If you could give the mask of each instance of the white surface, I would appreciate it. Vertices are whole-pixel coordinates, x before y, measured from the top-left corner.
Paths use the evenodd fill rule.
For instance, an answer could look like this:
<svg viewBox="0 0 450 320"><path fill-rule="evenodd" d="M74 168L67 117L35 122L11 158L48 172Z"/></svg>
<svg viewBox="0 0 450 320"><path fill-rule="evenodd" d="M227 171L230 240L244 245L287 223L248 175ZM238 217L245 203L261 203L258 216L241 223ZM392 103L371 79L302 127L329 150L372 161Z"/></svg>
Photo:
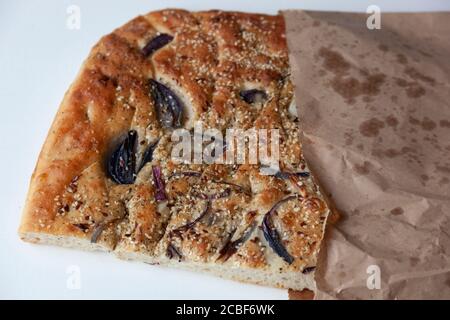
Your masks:
<svg viewBox="0 0 450 320"><path fill-rule="evenodd" d="M377 4L382 10L411 11L450 10L450 0L432 1L364 1L360 0L346 1L230 0L218 2L194 0L166 1L135 0L121 1L104 0L98 1L79 0L65 1L1 1L0 3L0 95L1 99L0 166L1 172L0 195L3 209L0 214L0 298L75 298L172 299L287 299L287 291L237 283L203 275L161 268L140 263L125 262L117 259L111 255L83 252L60 248L32 245L21 242L16 233L29 179L48 129L63 95L75 76L81 63L94 43L103 35L138 15L152 10L170 7L186 8L191 10L220 9L274 13L279 9L295 8L317 10L365 11L368 5ZM69 30L66 26L66 8L72 4L81 7L81 30ZM71 265L80 269L81 288L76 290L67 287Z"/></svg>

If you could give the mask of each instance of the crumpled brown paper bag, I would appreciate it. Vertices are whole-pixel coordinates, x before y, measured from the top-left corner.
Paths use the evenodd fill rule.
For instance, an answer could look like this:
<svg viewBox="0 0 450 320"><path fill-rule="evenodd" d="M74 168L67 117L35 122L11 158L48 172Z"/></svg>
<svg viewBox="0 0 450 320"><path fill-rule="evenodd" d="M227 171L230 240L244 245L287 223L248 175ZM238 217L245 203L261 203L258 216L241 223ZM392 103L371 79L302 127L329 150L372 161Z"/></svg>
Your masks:
<svg viewBox="0 0 450 320"><path fill-rule="evenodd" d="M287 27L287 39L303 134L304 154L311 168L341 214L340 222L328 229L316 276L318 290L315 299L450 299L450 13L381 14L381 29L369 30L366 26L367 14L319 12L284 11Z"/></svg>

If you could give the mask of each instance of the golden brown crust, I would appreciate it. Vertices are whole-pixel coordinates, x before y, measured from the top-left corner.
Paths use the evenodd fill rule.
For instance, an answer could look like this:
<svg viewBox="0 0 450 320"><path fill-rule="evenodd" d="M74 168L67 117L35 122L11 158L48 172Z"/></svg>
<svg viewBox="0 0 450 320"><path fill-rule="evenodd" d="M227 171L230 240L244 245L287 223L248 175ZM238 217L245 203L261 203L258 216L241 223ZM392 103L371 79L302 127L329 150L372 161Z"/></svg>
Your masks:
<svg viewBox="0 0 450 320"><path fill-rule="evenodd" d="M50 130L31 180L29 192L19 232L24 239L28 233L80 238L110 249L142 253L155 257L177 256L179 260L212 263L280 272L299 271L315 265L328 208L311 176L287 179L261 175L258 166L246 164L238 165L181 165L170 160L171 143L170 132L160 126L148 79L155 79L170 87L184 104L187 116L182 125L189 130L197 120L206 127L222 129L278 128L281 133L281 169L288 171L307 171L302 155L296 116L292 114L293 86L289 79L289 68L283 18L279 16L216 11L193 13L182 10L163 10L138 17L103 38L95 45L75 81L66 94ZM133 185L118 185L107 174L106 163L112 151L131 128L137 132L137 161L141 161L148 146L159 140L152 160L139 173ZM265 215L275 204L290 195L295 197L278 208L275 223L281 234L281 241L294 259L293 263L287 263L272 250L260 227ZM155 201L155 186L151 183L153 166L161 168L168 198L165 202ZM174 36L172 41L149 56L143 55L142 48L161 32ZM239 96L240 91L255 88L264 89L268 97L265 103L250 105ZM220 194L225 192L228 196L208 202L197 195ZM245 238L244 243L223 255L224 248L240 238ZM194 176L178 174L186 171L199 173ZM193 223L207 206L206 214Z"/></svg>

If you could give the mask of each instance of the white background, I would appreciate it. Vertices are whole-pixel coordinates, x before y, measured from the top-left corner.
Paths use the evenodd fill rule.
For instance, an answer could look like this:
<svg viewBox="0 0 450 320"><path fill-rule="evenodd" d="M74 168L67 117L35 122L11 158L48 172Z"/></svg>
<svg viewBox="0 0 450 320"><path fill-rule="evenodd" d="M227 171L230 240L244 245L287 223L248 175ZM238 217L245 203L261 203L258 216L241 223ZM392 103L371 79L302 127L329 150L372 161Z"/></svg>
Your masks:
<svg viewBox="0 0 450 320"><path fill-rule="evenodd" d="M376 4L384 11L419 11L450 10L450 0L344 1L256 0L190 1L136 0L118 1L106 0L96 1L88 0L14 1L0 0L0 186L1 208L0 215L0 298L115 299L287 299L287 291L237 283L209 276L151 266L142 263L121 261L111 255L27 244L20 241L17 235L17 229L30 177L41 146L64 93L74 78L80 65L94 43L102 36L136 16L149 11L170 7L186 8L192 10L222 9L268 13L275 13L280 9L294 8L316 10L363 11L371 4ZM67 7L75 4L81 8L81 30L70 30L66 27ZM77 290L68 289L67 283L71 266L79 267L81 279L81 288Z"/></svg>

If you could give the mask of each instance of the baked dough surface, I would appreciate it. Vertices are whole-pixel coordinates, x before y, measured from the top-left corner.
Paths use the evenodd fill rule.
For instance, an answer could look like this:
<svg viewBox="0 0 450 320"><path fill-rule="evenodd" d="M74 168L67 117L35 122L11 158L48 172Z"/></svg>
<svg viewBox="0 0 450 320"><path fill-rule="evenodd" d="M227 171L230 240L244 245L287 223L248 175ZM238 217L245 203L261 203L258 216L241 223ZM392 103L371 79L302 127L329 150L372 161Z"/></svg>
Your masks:
<svg viewBox="0 0 450 320"><path fill-rule="evenodd" d="M329 209L302 156L297 117L293 100L293 86L290 80L284 21L281 16L215 11L193 13L181 10L163 10L138 17L101 39L93 48L63 100L41 152L31 181L19 233L23 240L94 250L114 251L119 257L207 272L242 281L294 289L314 288L313 275ZM284 172L304 173L287 177L261 175L258 164L180 164L171 159L171 130L161 125L151 86L150 78L162 83L175 93L184 106L183 128L192 129L197 120L206 128L279 129L281 141L280 149L281 167ZM140 170L133 184L118 184L108 173L107 166L110 156L131 129L137 133L136 162L141 162L147 149L156 142L153 159ZM273 207L286 198L271 215L272 223L280 239L275 244L268 241L263 229L264 218ZM162 34L174 37L170 42L148 55L143 54L144 47L153 39ZM266 96L264 102L250 103L244 100L239 93L251 89L263 90ZM158 200L153 171L155 167L161 170L167 200ZM280 244L292 259L286 259L272 248ZM200 216L208 206L206 214Z"/></svg>

